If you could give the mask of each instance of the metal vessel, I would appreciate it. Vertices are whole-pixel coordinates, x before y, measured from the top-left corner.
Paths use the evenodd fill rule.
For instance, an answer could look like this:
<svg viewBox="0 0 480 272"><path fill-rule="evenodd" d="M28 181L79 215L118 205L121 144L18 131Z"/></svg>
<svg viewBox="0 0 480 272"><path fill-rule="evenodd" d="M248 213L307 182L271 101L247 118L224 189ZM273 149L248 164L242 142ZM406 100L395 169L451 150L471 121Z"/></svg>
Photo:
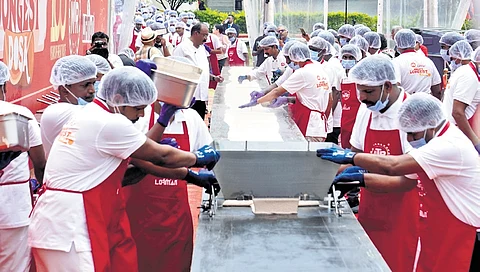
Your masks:
<svg viewBox="0 0 480 272"><path fill-rule="evenodd" d="M13 151L21 151L23 152L29 150L29 133L28 124L29 118L17 113L10 113L6 114L0 115L0 152Z"/></svg>

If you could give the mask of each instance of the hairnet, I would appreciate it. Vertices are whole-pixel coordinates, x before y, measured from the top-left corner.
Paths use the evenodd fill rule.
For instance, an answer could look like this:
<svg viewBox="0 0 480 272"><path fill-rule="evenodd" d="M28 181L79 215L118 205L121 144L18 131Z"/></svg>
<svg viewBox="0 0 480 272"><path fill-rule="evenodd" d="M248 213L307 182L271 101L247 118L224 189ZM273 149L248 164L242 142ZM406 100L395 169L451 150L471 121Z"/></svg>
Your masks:
<svg viewBox="0 0 480 272"><path fill-rule="evenodd" d="M181 22L177 22L175 26L175 28L181 28L185 29L186 28L186 24L184 22L180 21Z"/></svg>
<svg viewBox="0 0 480 272"><path fill-rule="evenodd" d="M279 46L279 42L277 38L273 36L269 36L265 37L260 41L259 46L263 47L272 46L276 45L277 47Z"/></svg>
<svg viewBox="0 0 480 272"><path fill-rule="evenodd" d="M94 63L97 69L97 73L106 74L111 71L111 69L110 65L106 59L98 55L94 54L84 56Z"/></svg>
<svg viewBox="0 0 480 272"><path fill-rule="evenodd" d="M310 59L311 59L311 54L308 46L304 44L300 43L296 43L290 47L289 52L289 56L292 61L297 62L304 62Z"/></svg>
<svg viewBox="0 0 480 272"><path fill-rule="evenodd" d="M231 34L229 33L237 34L237 32L235 28L229 28L225 30L225 34Z"/></svg>
<svg viewBox="0 0 480 272"><path fill-rule="evenodd" d="M4 85L9 79L10 77L9 70L7 66L7 65L0 61L0 85Z"/></svg>
<svg viewBox="0 0 480 272"><path fill-rule="evenodd" d="M358 36L354 36L350 41L349 44L353 44L358 46L361 50L365 52L365 53L368 52L369 46L369 44L366 39L361 36L357 35Z"/></svg>
<svg viewBox="0 0 480 272"><path fill-rule="evenodd" d="M400 29L396 34L394 38L395 41L398 48L403 49L414 48L416 44L416 41L415 34L412 30L408 29Z"/></svg>
<svg viewBox="0 0 480 272"><path fill-rule="evenodd" d="M355 36L356 35L364 36L365 33L370 32L371 32L371 29L365 26L361 26L361 27L356 28L354 34L355 32Z"/></svg>
<svg viewBox="0 0 480 272"><path fill-rule="evenodd" d="M443 110L442 104L438 99L431 95L424 92L419 92L409 96L403 103L398 113L398 119L399 129L405 132L419 132L424 131L427 129L436 128L446 119Z"/></svg>
<svg viewBox="0 0 480 272"><path fill-rule="evenodd" d="M153 82L146 74L139 69L134 67L121 67L113 70L102 78L98 95L102 99L104 99L109 106L129 106L133 107L140 106L149 105L157 100L157 91Z"/></svg>
<svg viewBox="0 0 480 272"><path fill-rule="evenodd" d="M373 48L378 49L381 47L381 43L380 36L378 33L370 31L370 32L365 33L363 36L365 40L367 40L368 43L370 48Z"/></svg>
<svg viewBox="0 0 480 272"><path fill-rule="evenodd" d="M177 22L177 20L175 19L170 19L168 22L169 26L173 26L171 25L175 26Z"/></svg>
<svg viewBox="0 0 480 272"><path fill-rule="evenodd" d="M299 42L295 40L290 40L292 41L287 42L282 49L283 53L283 55L289 57L290 55L289 56L289 51L292 45L294 45L294 44Z"/></svg>
<svg viewBox="0 0 480 272"><path fill-rule="evenodd" d="M155 20L151 19L148 19L145 24L146 24L146 27L150 27L151 25L155 23Z"/></svg>
<svg viewBox="0 0 480 272"><path fill-rule="evenodd" d="M172 15L178 16L178 12L174 10L171 10L169 13L170 17Z"/></svg>
<svg viewBox="0 0 480 272"><path fill-rule="evenodd" d="M135 24L144 24L145 22L143 18L144 17L138 16L135 18Z"/></svg>
<svg viewBox="0 0 480 272"><path fill-rule="evenodd" d="M423 37L421 35L417 34L415 34L415 38L417 43L420 43L420 45L423 45L424 41Z"/></svg>
<svg viewBox="0 0 480 272"><path fill-rule="evenodd" d="M61 86L74 84L90 79L95 79L97 74L97 69L94 63L87 58L83 56L74 55L70 55L61 58L56 61L51 71L50 82L54 87L54 89L58 89L58 86Z"/></svg>
<svg viewBox="0 0 480 272"><path fill-rule="evenodd" d="M149 27L154 31L156 31L161 29L165 29L165 28L164 24L162 24L157 22L153 24Z"/></svg>
<svg viewBox="0 0 480 272"><path fill-rule="evenodd" d="M440 38L439 43L451 46L456 42L461 40L465 40L463 36L456 32L447 32Z"/></svg>
<svg viewBox="0 0 480 272"><path fill-rule="evenodd" d="M378 86L382 85L387 81L393 84L397 83L394 66L390 58L382 55L375 55L369 56L365 58L356 64L349 72L349 76L356 84L370 86Z"/></svg>
<svg viewBox="0 0 480 272"><path fill-rule="evenodd" d="M469 43L477 41L480 41L480 30L478 29L470 29L465 32L464 35L466 39Z"/></svg>
<svg viewBox="0 0 480 272"><path fill-rule="evenodd" d="M355 28L352 25L348 24L344 24L346 25L342 25L338 30L338 35L344 36L350 39L354 36L355 32Z"/></svg>
<svg viewBox="0 0 480 272"><path fill-rule="evenodd" d="M342 59L344 55L350 55L354 57L355 59L355 60L359 61L362 59L362 55L361 51L358 46L351 44L345 44L340 50L340 59Z"/></svg>
<svg viewBox="0 0 480 272"><path fill-rule="evenodd" d="M190 18L191 17L195 18L195 14L192 12L187 12L188 17Z"/></svg>
<svg viewBox="0 0 480 272"><path fill-rule="evenodd" d="M338 36L338 32L333 29L328 29L327 31L329 32L337 38Z"/></svg>
<svg viewBox="0 0 480 272"><path fill-rule="evenodd" d="M126 48L122 50L117 54L120 55L124 55L128 57L133 60L135 59L135 55L134 51L130 48Z"/></svg>
<svg viewBox="0 0 480 272"><path fill-rule="evenodd" d="M322 30L315 30L310 34L310 38L317 37Z"/></svg>
<svg viewBox="0 0 480 272"><path fill-rule="evenodd" d="M321 29L321 30L325 30L325 27L323 23L317 22L319 23L315 23L313 27L313 31Z"/></svg>
<svg viewBox="0 0 480 272"><path fill-rule="evenodd" d="M273 31L277 32L277 28L276 25L272 24L268 24L270 25L266 26L266 32L270 32Z"/></svg>
<svg viewBox="0 0 480 272"><path fill-rule="evenodd" d="M327 31L323 30L321 30L318 34L317 36L322 38L324 39L332 45L335 43L335 36L331 33Z"/></svg>
<svg viewBox="0 0 480 272"><path fill-rule="evenodd" d="M315 48L311 50L325 50L329 51L330 45L326 40L318 36L313 38L308 42L308 46L313 48Z"/></svg>
<svg viewBox="0 0 480 272"><path fill-rule="evenodd" d="M179 14L179 18L181 19L184 18L188 18L188 14L186 12L182 12Z"/></svg>
<svg viewBox="0 0 480 272"><path fill-rule="evenodd" d="M473 57L472 56L472 61L479 63L480 63L480 47L476 49L472 55Z"/></svg>
<svg viewBox="0 0 480 272"><path fill-rule="evenodd" d="M366 26L362 24L356 24L353 26L355 30L356 29Z"/></svg>
<svg viewBox="0 0 480 272"><path fill-rule="evenodd" d="M449 50L449 53L450 57L462 60L470 60L472 55L473 50L469 43L465 40L463 40L457 42L453 44Z"/></svg>

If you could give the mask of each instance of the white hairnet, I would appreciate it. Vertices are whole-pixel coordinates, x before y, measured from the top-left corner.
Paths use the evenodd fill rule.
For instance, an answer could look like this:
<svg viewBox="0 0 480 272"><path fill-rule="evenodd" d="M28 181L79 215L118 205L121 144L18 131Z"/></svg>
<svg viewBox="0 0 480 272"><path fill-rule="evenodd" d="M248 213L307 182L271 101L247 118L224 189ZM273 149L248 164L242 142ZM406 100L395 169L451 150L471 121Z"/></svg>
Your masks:
<svg viewBox="0 0 480 272"><path fill-rule="evenodd" d="M366 26L362 24L356 24L353 26L355 30L356 29Z"/></svg>
<svg viewBox="0 0 480 272"><path fill-rule="evenodd" d="M394 38L395 41L398 48L403 49L414 48L416 44L416 39L415 34L412 30L408 29L400 29L396 34Z"/></svg>
<svg viewBox="0 0 480 272"><path fill-rule="evenodd" d="M467 30L464 34L465 37L468 42L480 41L480 30L478 29L469 29L471 30Z"/></svg>
<svg viewBox="0 0 480 272"><path fill-rule="evenodd" d="M283 53L284 56L289 57L290 55L289 56L289 51L292 45L294 45L294 44L299 42L295 40L290 40L290 41L286 43L282 49Z"/></svg>
<svg viewBox="0 0 480 272"><path fill-rule="evenodd" d="M135 24L144 24L145 22L143 18L144 17L138 16L135 18Z"/></svg>
<svg viewBox="0 0 480 272"><path fill-rule="evenodd" d="M315 23L313 27L313 31L321 29L321 30L325 30L325 27L323 23L317 22L319 23Z"/></svg>
<svg viewBox="0 0 480 272"><path fill-rule="evenodd" d="M109 106L129 106L133 107L140 106L149 105L157 100L157 91L153 82L146 74L136 67L126 67L128 66L115 69L103 77L100 86L98 93L98 97L105 100Z"/></svg>
<svg viewBox="0 0 480 272"><path fill-rule="evenodd" d="M330 47L330 43L326 41L326 40L318 36L313 38L308 42L308 46L312 48L312 50L319 51L323 50L327 50L328 51Z"/></svg>
<svg viewBox="0 0 480 272"><path fill-rule="evenodd" d="M195 18L195 14L192 12L187 12L187 14L189 18L193 18L194 19Z"/></svg>
<svg viewBox="0 0 480 272"><path fill-rule="evenodd" d="M359 61L362 59L362 55L361 51L358 46L351 44L345 44L340 50L340 59L342 59L344 55L350 55L354 57L355 59L355 60Z"/></svg>
<svg viewBox="0 0 480 272"><path fill-rule="evenodd" d="M155 23L155 20L151 19L148 19L146 22L146 27L150 27L151 25Z"/></svg>
<svg viewBox="0 0 480 272"><path fill-rule="evenodd" d="M424 41L423 37L421 35L417 34L415 34L415 38L417 43L420 43L420 45L423 45Z"/></svg>
<svg viewBox="0 0 480 272"><path fill-rule="evenodd" d="M331 33L333 35L335 36L333 37L338 37L338 32L333 29L328 29L327 31Z"/></svg>
<svg viewBox="0 0 480 272"><path fill-rule="evenodd" d="M124 55L128 57L133 60L135 59L135 55L134 51L130 48L124 48L126 49L122 49L118 54L119 55Z"/></svg>
<svg viewBox="0 0 480 272"><path fill-rule="evenodd" d="M348 24L344 24L346 25L342 25L338 30L338 34L340 37L340 35L350 39L355 35L355 29L352 25Z"/></svg>
<svg viewBox="0 0 480 272"><path fill-rule="evenodd" d="M399 129L405 132L421 132L427 129L436 128L446 119L443 110L442 104L438 99L431 95L424 92L419 92L409 96L403 103L398 113L398 119Z"/></svg>
<svg viewBox="0 0 480 272"><path fill-rule="evenodd" d="M169 13L170 17L171 16L173 15L178 16L178 12L174 10L171 10Z"/></svg>
<svg viewBox="0 0 480 272"><path fill-rule="evenodd" d="M259 46L263 47L272 46L276 45L277 47L279 46L279 42L277 38L273 36L269 36L265 37L260 41Z"/></svg>
<svg viewBox="0 0 480 272"><path fill-rule="evenodd" d="M98 55L94 54L84 56L94 63L97 69L97 73L106 74L111 71L111 69L110 65L106 59Z"/></svg>
<svg viewBox="0 0 480 272"><path fill-rule="evenodd" d="M391 84L396 84L397 82L395 74L395 70L391 59L383 54L375 55L369 56L358 62L349 72L349 76L356 84L370 86L378 86L382 85L387 81L393 83Z"/></svg>
<svg viewBox="0 0 480 272"><path fill-rule="evenodd" d="M289 52L289 56L292 61L297 62L304 62L310 59L311 59L311 54L308 46L302 43L295 43L290 47Z"/></svg>
<svg viewBox="0 0 480 272"><path fill-rule="evenodd" d="M447 32L440 38L439 43L451 46L456 42L461 40L465 40L463 36L456 32Z"/></svg>
<svg viewBox="0 0 480 272"><path fill-rule="evenodd" d="M369 47L372 48L379 49L381 46L381 41L380 36L378 33L370 31L370 32L365 33L363 36L365 40L369 43Z"/></svg>
<svg viewBox="0 0 480 272"><path fill-rule="evenodd" d="M168 21L170 27L171 26L175 26L177 22L177 20L175 19L171 19Z"/></svg>
<svg viewBox="0 0 480 272"><path fill-rule="evenodd" d="M9 79L10 77L9 70L7 66L7 65L0 61L0 85L4 85Z"/></svg>
<svg viewBox="0 0 480 272"><path fill-rule="evenodd" d="M265 30L267 31L265 32L271 32L273 31L277 32L277 28L276 25L272 24L268 24L270 25L266 26Z"/></svg>
<svg viewBox="0 0 480 272"><path fill-rule="evenodd" d="M470 60L472 55L473 50L469 43L465 40L461 40L463 41L458 41L452 45L450 49L449 50L449 54L451 58L454 58L462 60Z"/></svg>
<svg viewBox="0 0 480 272"><path fill-rule="evenodd" d="M185 29L186 28L186 24L185 23L180 21L181 22L177 22L175 26L175 28L181 28Z"/></svg>
<svg viewBox="0 0 480 272"><path fill-rule="evenodd" d="M74 55L70 55L61 58L56 61L51 71L50 82L54 87L54 89L58 89L58 86L62 86L75 84L89 79L95 79L97 74L97 69L94 63L87 58L83 56Z"/></svg>
<svg viewBox="0 0 480 272"><path fill-rule="evenodd" d="M361 50L365 52L365 53L368 52L369 46L369 44L366 39L361 36L357 35L358 36L354 36L350 41L349 44L353 44L358 46Z"/></svg>
<svg viewBox="0 0 480 272"><path fill-rule="evenodd" d="M335 43L335 36L331 33L329 31L321 30L318 34L317 36L322 38L324 39L332 45Z"/></svg>
<svg viewBox="0 0 480 272"><path fill-rule="evenodd" d="M473 57L472 56L472 61L479 63L480 63L480 47L478 48L474 51L472 55Z"/></svg>
<svg viewBox="0 0 480 272"><path fill-rule="evenodd" d="M181 12L179 15L180 20L181 19L186 18L188 18L188 14L185 12Z"/></svg>
<svg viewBox="0 0 480 272"><path fill-rule="evenodd" d="M310 38L317 37L318 35L322 30L315 30L310 34Z"/></svg>
<svg viewBox="0 0 480 272"><path fill-rule="evenodd" d="M365 26L360 26L362 27L355 28L355 33L354 31L355 35L357 35L364 36L365 33L370 32L371 32L371 29L370 28Z"/></svg>
<svg viewBox="0 0 480 272"><path fill-rule="evenodd" d="M153 24L149 27L154 31L156 31L161 29L165 29L165 25L161 23L156 22L156 23Z"/></svg>
<svg viewBox="0 0 480 272"><path fill-rule="evenodd" d="M225 33L226 35L230 33L237 34L237 32L235 28L229 28L225 30Z"/></svg>

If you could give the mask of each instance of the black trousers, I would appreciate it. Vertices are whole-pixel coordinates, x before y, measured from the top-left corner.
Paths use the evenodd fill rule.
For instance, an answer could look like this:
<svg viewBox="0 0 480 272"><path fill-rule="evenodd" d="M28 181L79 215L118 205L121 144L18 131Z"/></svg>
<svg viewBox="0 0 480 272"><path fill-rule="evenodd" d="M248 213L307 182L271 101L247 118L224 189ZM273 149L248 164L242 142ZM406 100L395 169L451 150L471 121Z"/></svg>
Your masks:
<svg viewBox="0 0 480 272"><path fill-rule="evenodd" d="M471 264L470 268L470 272L476 272L480 271L480 233L477 232L475 245L474 246L474 250L472 256Z"/></svg>
<svg viewBox="0 0 480 272"><path fill-rule="evenodd" d="M338 145L338 141L340 133L340 127L334 127L332 132L328 134L327 133L327 137L325 141L325 142L329 142L334 143Z"/></svg>
<svg viewBox="0 0 480 272"><path fill-rule="evenodd" d="M205 120L206 111L207 109L206 105L206 101L196 101L192 107L191 108L198 112L198 113L202 119L203 120Z"/></svg>
<svg viewBox="0 0 480 272"><path fill-rule="evenodd" d="M218 62L220 73L221 73L223 68L225 65L227 58L223 58L225 59L218 60Z"/></svg>

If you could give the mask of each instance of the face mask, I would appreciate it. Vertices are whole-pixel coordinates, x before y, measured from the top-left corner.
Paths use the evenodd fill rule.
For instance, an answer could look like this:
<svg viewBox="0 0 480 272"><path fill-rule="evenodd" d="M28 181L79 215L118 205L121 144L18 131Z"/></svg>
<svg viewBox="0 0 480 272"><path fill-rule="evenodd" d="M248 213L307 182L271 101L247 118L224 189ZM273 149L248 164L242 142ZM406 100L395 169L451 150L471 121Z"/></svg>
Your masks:
<svg viewBox="0 0 480 272"><path fill-rule="evenodd" d="M85 101L83 98L80 98L75 95L65 86L63 86L69 93L70 94L76 99L77 99L77 105L86 105L90 102ZM65 99L71 104L73 104L72 102L68 100L68 98Z"/></svg>
<svg viewBox="0 0 480 272"><path fill-rule="evenodd" d="M230 37L229 40L232 44L233 43L236 41L236 38L234 37Z"/></svg>
<svg viewBox="0 0 480 272"><path fill-rule="evenodd" d="M187 25L192 25L193 23L193 19L188 19L187 21Z"/></svg>
<svg viewBox="0 0 480 272"><path fill-rule="evenodd" d="M347 39L345 38L340 38L340 42L341 46L345 46L343 45L347 44Z"/></svg>
<svg viewBox="0 0 480 272"><path fill-rule="evenodd" d="M94 84L95 95L95 97L99 89L100 83L100 81L96 81Z"/></svg>
<svg viewBox="0 0 480 272"><path fill-rule="evenodd" d="M144 19L145 20L149 19L149 17L150 19L149 14L143 14L142 16Z"/></svg>
<svg viewBox="0 0 480 272"><path fill-rule="evenodd" d="M425 139L426 132L425 130L424 136L420 139L409 142L412 147L416 149L417 149L427 144L426 140Z"/></svg>
<svg viewBox="0 0 480 272"><path fill-rule="evenodd" d="M176 32L175 27L173 26L169 26L168 28L169 32L173 33Z"/></svg>
<svg viewBox="0 0 480 272"><path fill-rule="evenodd" d="M294 69L294 71L299 69L300 68L299 65L295 65L295 63L294 62L290 62L288 65L293 71Z"/></svg>
<svg viewBox="0 0 480 272"><path fill-rule="evenodd" d="M349 70L353 68L356 63L356 60L342 60L342 62L341 62L344 69Z"/></svg>
<svg viewBox="0 0 480 272"><path fill-rule="evenodd" d="M376 103L375 105L368 107L368 109L375 112L379 112L385 108L389 102L389 93L387 96L384 102L381 101L382 95L383 97L384 86L383 84L381 94L379 99Z"/></svg>
<svg viewBox="0 0 480 272"><path fill-rule="evenodd" d="M314 60L318 60L318 52L316 51L310 50L311 59Z"/></svg>
<svg viewBox="0 0 480 272"><path fill-rule="evenodd" d="M449 55L448 54L448 50L442 49L441 48L440 53L441 57L447 62L451 62L449 61L451 60Z"/></svg>
<svg viewBox="0 0 480 272"><path fill-rule="evenodd" d="M274 32L268 32L268 36L272 36L276 37L276 33Z"/></svg>
<svg viewBox="0 0 480 272"><path fill-rule="evenodd" d="M456 70L457 69L462 66L461 62L460 64L456 64L455 61L451 61L450 63L450 67L452 71L452 72Z"/></svg>

